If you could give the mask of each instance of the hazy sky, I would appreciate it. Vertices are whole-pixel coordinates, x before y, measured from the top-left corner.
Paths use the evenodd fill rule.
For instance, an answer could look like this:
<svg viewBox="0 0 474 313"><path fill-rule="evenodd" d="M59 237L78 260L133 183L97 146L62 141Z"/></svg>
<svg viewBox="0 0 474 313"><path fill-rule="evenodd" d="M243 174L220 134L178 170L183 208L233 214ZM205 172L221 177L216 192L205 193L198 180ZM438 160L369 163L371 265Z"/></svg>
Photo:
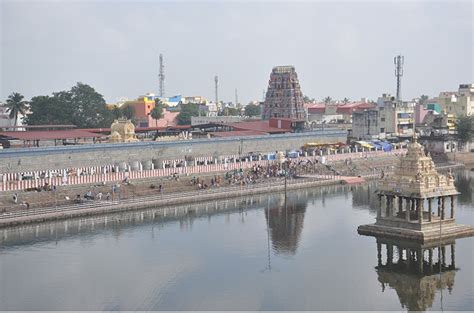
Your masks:
<svg viewBox="0 0 474 313"><path fill-rule="evenodd" d="M402 97L407 100L425 93L435 97L440 91L456 90L459 84L473 82L473 5L471 1L344 1L258 2L236 1L176 2L148 1L15 1L0 0L1 54L0 100L4 101L12 91L18 91L28 98L68 89L78 81L89 84L104 96L108 102L114 102L120 97L134 98L148 92L158 93L158 54L164 54L166 95L202 95L214 99L214 76L218 74L220 83L219 94L223 101L233 101L235 87L242 103L261 98L273 66L293 64L296 68L304 94L320 99L328 95L335 99L368 97L374 99L383 92L395 93L395 83L393 57L401 52L405 57Z"/></svg>

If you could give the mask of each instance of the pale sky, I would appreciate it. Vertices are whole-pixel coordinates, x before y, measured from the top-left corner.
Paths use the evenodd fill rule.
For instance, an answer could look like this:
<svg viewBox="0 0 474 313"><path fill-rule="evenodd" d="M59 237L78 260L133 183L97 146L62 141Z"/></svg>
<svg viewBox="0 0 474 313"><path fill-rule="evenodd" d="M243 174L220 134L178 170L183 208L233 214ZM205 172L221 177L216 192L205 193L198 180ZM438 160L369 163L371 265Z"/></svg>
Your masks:
<svg viewBox="0 0 474 313"><path fill-rule="evenodd" d="M242 1L171 2L157 1L19 1L0 0L1 54L0 101L4 101L12 91L20 92L28 98L68 89L79 81L90 85L103 95L108 102L114 102L121 97L132 99L148 92L158 93L158 54L164 54L166 95L201 95L214 100L214 76L219 75L219 99L234 102L236 87L242 104L261 99L273 65L294 65L299 76L303 93L320 100L328 95L337 100L347 97L355 101L363 97L374 99L383 93L395 93L393 57L401 52L405 57L402 97L404 101L423 94L435 96L441 91L457 90L459 83L473 83L473 1L302 1L298 2Z"/></svg>

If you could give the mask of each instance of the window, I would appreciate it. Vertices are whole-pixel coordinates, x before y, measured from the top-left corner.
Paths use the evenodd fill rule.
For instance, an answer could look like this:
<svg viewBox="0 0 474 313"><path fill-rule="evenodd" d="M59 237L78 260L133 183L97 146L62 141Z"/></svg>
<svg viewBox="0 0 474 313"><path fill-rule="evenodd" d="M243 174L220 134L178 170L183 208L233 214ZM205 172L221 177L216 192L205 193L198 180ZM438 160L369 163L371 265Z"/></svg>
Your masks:
<svg viewBox="0 0 474 313"><path fill-rule="evenodd" d="M380 132L383 133L385 132L385 128L380 128Z"/></svg>
<svg viewBox="0 0 474 313"><path fill-rule="evenodd" d="M385 118L381 118L381 122L385 122Z"/></svg>

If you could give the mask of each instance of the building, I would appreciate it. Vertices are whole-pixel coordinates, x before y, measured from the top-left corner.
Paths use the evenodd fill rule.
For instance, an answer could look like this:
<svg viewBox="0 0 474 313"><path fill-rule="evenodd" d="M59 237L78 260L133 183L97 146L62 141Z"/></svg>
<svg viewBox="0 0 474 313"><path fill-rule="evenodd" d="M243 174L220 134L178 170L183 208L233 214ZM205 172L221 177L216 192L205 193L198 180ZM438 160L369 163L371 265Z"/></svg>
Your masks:
<svg viewBox="0 0 474 313"><path fill-rule="evenodd" d="M379 111L375 109L366 109L364 110L356 111L352 113L352 137L360 139L371 139L379 136Z"/></svg>
<svg viewBox="0 0 474 313"><path fill-rule="evenodd" d="M273 117L278 118L307 119L303 103L303 96L295 68L292 66L278 66L273 68L270 77L268 87L262 112L262 118L267 120Z"/></svg>
<svg viewBox="0 0 474 313"><path fill-rule="evenodd" d="M396 136L413 136L413 127L415 115L415 102L406 102L396 103L395 99L389 94L383 94L377 101L377 107L379 111L379 124L381 137L383 137L389 134Z"/></svg>
<svg viewBox="0 0 474 313"><path fill-rule="evenodd" d="M3 129L15 126L15 119L11 119L9 116L10 112L9 112L7 107L2 103L0 103L0 129ZM24 115L20 114L19 113L16 126L24 126L23 121ZM15 130L19 131L24 130L24 128L15 128Z"/></svg>
<svg viewBox="0 0 474 313"><path fill-rule="evenodd" d="M157 98L153 93L138 97L136 100L127 101L120 107L123 108L128 106L133 107L135 113L134 118L138 127L159 127L176 126L176 118L179 112L171 112L165 109L163 111L163 117L157 121L151 117L151 112L155 106L155 101ZM165 102L166 105L170 102ZM159 98L160 100L165 98Z"/></svg>
<svg viewBox="0 0 474 313"><path fill-rule="evenodd" d="M202 104L207 105L209 101L202 96L187 96L181 98L181 103L185 104L190 103Z"/></svg>
<svg viewBox="0 0 474 313"><path fill-rule="evenodd" d="M436 100L441 106L444 111L449 114L454 114L456 117L473 115L474 109L474 84L460 84L457 92L441 92Z"/></svg>

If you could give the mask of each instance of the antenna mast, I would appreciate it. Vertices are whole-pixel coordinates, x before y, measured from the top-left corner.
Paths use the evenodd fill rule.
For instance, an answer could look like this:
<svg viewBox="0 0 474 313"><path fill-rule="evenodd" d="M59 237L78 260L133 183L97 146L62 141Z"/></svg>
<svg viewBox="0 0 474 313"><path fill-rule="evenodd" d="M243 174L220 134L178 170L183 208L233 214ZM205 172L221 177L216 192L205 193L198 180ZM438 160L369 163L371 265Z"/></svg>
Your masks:
<svg viewBox="0 0 474 313"><path fill-rule="evenodd" d="M237 108L239 106L238 103L238 96L237 87L235 90L235 107Z"/></svg>
<svg viewBox="0 0 474 313"><path fill-rule="evenodd" d="M160 52L159 59L159 91L160 97L163 97L165 93L164 81L165 79L164 70L163 57L163 56Z"/></svg>
<svg viewBox="0 0 474 313"><path fill-rule="evenodd" d="M219 107L218 96L218 78L217 74L214 78L215 84L215 98L216 106Z"/></svg>
<svg viewBox="0 0 474 313"><path fill-rule="evenodd" d="M401 104L401 77L403 76L403 72L404 56L400 55L394 57L395 71L395 75L397 79L397 85L396 96L397 104Z"/></svg>

